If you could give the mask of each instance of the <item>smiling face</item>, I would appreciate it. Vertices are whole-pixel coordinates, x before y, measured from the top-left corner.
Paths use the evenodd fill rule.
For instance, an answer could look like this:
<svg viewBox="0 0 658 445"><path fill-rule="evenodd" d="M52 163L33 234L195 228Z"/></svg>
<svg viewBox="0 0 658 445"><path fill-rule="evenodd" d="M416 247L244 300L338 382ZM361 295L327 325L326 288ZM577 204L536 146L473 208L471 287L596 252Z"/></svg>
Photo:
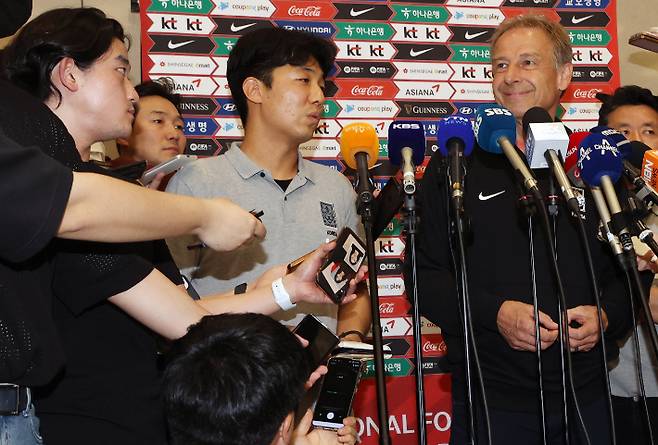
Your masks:
<svg viewBox="0 0 658 445"><path fill-rule="evenodd" d="M73 106L76 111L76 119L75 126L85 133L90 140L95 141L114 139L120 137L128 137L131 133L135 110L134 104L138 98L137 94L128 78L130 67L126 45L116 38L109 49L95 62L86 70L77 69L76 78L78 90L69 97L75 102Z"/></svg>
<svg viewBox="0 0 658 445"><path fill-rule="evenodd" d="M323 72L317 61L311 58L307 63L301 66L284 65L273 69L271 73L271 86L267 87L263 83L260 96L261 108L258 119L262 119L261 126L268 129L271 133L285 137L290 145L296 147L300 144L311 139L322 115L322 107L325 99L324 92L325 81ZM252 114L250 110L249 125L251 125Z"/></svg>
<svg viewBox="0 0 658 445"><path fill-rule="evenodd" d="M138 161L145 160L152 165L161 163L183 152L186 144L186 138L183 132L184 123L178 111L172 102L160 96L145 96L140 98L132 132L128 141L128 146L133 158Z"/></svg>
<svg viewBox="0 0 658 445"><path fill-rule="evenodd" d="M658 112L652 108L646 105L623 105L608 114L607 119L607 125L621 132L628 139L632 141L639 141L645 144L654 150L658 150Z"/></svg>
<svg viewBox="0 0 658 445"><path fill-rule="evenodd" d="M517 120L521 119L527 110L535 106L541 107L548 111L551 115L555 116L561 92L566 89L571 79L572 67L570 62L557 68L555 58L553 44L544 30L537 28L527 28L522 27L511 29L500 36L492 50L493 80L493 91L497 102L511 111Z"/></svg>

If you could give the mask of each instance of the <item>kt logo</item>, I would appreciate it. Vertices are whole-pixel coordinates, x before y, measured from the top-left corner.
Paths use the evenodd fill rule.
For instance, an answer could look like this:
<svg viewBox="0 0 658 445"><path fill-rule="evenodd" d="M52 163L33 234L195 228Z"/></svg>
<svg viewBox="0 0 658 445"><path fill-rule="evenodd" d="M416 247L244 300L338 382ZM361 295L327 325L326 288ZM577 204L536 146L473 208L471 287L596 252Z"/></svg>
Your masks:
<svg viewBox="0 0 658 445"><path fill-rule="evenodd" d="M379 253L384 254L390 253L390 254L394 253L393 247L394 245L392 241L393 240L385 240L387 241L382 240L378 240Z"/></svg>

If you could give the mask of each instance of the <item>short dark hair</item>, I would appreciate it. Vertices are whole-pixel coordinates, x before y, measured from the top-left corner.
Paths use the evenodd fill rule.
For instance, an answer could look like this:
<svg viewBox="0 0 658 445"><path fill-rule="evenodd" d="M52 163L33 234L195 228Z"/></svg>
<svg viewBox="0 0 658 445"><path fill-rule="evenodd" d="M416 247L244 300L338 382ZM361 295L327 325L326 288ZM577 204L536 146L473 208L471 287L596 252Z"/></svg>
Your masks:
<svg viewBox="0 0 658 445"><path fill-rule="evenodd" d="M45 12L26 24L7 47L3 50L1 55L2 75L13 83L31 93L43 101L55 94L61 101L61 93L54 85L50 78L52 70L65 57L71 57L80 69L87 69L111 47L114 39L129 43L129 40L119 22L106 16L104 12L96 8L60 8Z"/></svg>
<svg viewBox="0 0 658 445"><path fill-rule="evenodd" d="M227 65L227 80L237 109L243 122L243 126L247 126L248 111L246 98L242 88L244 80L249 77L254 77L262 81L266 86L271 87L271 71L278 67L287 65L301 66L307 63L311 57L317 61L326 77L332 68L337 52L337 48L332 42L317 36L302 31L279 28L265 28L253 31L240 37L230 53Z"/></svg>
<svg viewBox="0 0 658 445"><path fill-rule="evenodd" d="M295 410L304 392L304 384L310 373L310 366L299 341L289 330L278 322L264 315L247 313L207 316L191 327L185 336L173 343L172 358L164 374L164 395L166 412L173 445L207 445L216 444L245 445L269 445L286 416Z"/></svg>
<svg viewBox="0 0 658 445"><path fill-rule="evenodd" d="M599 113L599 125L608 125L608 115L621 106L632 105L645 105L651 108L658 114L658 99L649 89L641 87L637 85L629 85L620 87L611 95L599 92L596 96L602 103Z"/></svg>
<svg viewBox="0 0 658 445"><path fill-rule="evenodd" d="M158 96L170 101L178 110L180 103L180 96L178 93L174 93L175 89L175 84L172 78L163 77L158 79L143 82L136 86L135 89L139 97Z"/></svg>

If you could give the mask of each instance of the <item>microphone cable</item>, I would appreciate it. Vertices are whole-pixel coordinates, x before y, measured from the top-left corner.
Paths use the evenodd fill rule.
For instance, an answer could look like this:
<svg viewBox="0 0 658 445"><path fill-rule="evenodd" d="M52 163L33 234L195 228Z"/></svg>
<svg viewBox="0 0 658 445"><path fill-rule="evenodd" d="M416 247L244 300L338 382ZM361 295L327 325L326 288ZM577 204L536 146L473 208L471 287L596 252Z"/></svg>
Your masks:
<svg viewBox="0 0 658 445"><path fill-rule="evenodd" d="M558 335L560 339L560 349L561 383L563 406L563 410L565 430L565 445L569 445L569 438L568 434L569 428L568 399L567 394L566 367L564 350L564 346L562 342L563 334L562 330L564 325L563 312L561 300L557 297L558 321ZM554 236L553 243L555 254L554 260L558 262L557 250L558 252L557 235L557 216L559 212L558 198L553 176L549 175L548 179L549 183L549 194L547 202L547 206L552 224L552 228ZM537 320L537 325L539 324Z"/></svg>
<svg viewBox="0 0 658 445"><path fill-rule="evenodd" d="M573 213L574 217L577 222L578 230L585 254L588 273L591 279L595 304L597 311L599 330L602 361L602 368L605 381L606 396L608 408L610 416L610 425L612 445L616 445L616 438L615 419L612 402L610 380L607 368L608 361L605 343L605 330L603 325L602 308L600 300L600 292L598 285L591 249L587 236L584 224L579 211Z"/></svg>
<svg viewBox="0 0 658 445"><path fill-rule="evenodd" d="M542 204L536 207L540 210L542 226L544 228L548 246L550 251L551 263L556 285L558 289L558 297L561 307L561 315L564 323L558 323L559 334L562 352L566 358L566 372L568 376L569 386L570 392L573 399L574 407L587 444L591 445L591 441L585 425L580 407L575 390L575 386L573 374L573 366L570 348L568 346L569 340L568 336L569 332L566 299L562 280L556 258L556 253L553 241L553 235L551 229L547 210ZM537 188L531 190L537 202L541 203L543 200ZM568 440L568 430L566 427L565 432ZM562 324L564 324L564 329L562 328ZM565 416L565 423L567 418Z"/></svg>
<svg viewBox="0 0 658 445"><path fill-rule="evenodd" d="M534 317L536 356L537 354L537 364L540 400L542 444L547 445L546 426L546 414L543 379L542 362L542 357L540 335L539 313L537 293L535 259L533 225L533 218L531 214L528 215L528 230L530 254L530 261L532 284L533 310Z"/></svg>
<svg viewBox="0 0 658 445"><path fill-rule="evenodd" d="M649 412L646 395L643 375L641 367L642 362L641 360L638 330L642 327L637 324L637 318L635 314L635 304L632 297L630 301L632 321L634 327L632 331L635 371L638 381L638 385L640 392L640 396L643 403L643 412L647 425L650 443L654 444L651 419ZM627 287L631 288L630 278L627 274ZM649 324L649 329L653 329L652 328Z"/></svg>
<svg viewBox="0 0 658 445"><path fill-rule="evenodd" d="M658 340L656 330L651 327L653 321L650 310L647 297L642 286L641 280L637 268L631 266L627 272L630 274L629 280L633 282L628 284L630 285L634 284L637 292L636 295L640 301L641 307L643 310L645 320L649 328L646 330L649 334L653 348L654 358L658 359ZM646 417L648 422L647 426L649 430L649 435L652 444L654 443L653 434L651 430L651 420L648 412L648 408L643 386L641 388ZM636 362L636 366L640 366L639 357L639 349L638 352L638 359ZM631 304L631 308L634 309L634 304ZM639 370L639 375L642 375L641 370ZM638 383L644 383L642 381Z"/></svg>
<svg viewBox="0 0 658 445"><path fill-rule="evenodd" d="M467 411L469 416L468 423L470 439L472 443L476 443L475 414L473 404L473 400L470 364L469 345L472 349L474 366L476 370L478 385L482 401L484 422L487 434L487 444L492 445L492 437L490 417L483 376L482 369L475 339L470 308L470 301L468 285L468 274L464 241L464 231L463 216L460 209L455 205L455 201L451 197L447 186L446 193L447 215L454 214L453 220L457 234L454 238L449 221L448 226L448 239L456 239L459 259L457 256L453 244L449 243L450 251L456 274L459 274L459 279L455 280L457 291L457 296L461 295L461 305L458 306L464 331L464 345L466 376L467 402L469 406ZM450 175L448 171L450 167L446 161L446 176L449 182Z"/></svg>

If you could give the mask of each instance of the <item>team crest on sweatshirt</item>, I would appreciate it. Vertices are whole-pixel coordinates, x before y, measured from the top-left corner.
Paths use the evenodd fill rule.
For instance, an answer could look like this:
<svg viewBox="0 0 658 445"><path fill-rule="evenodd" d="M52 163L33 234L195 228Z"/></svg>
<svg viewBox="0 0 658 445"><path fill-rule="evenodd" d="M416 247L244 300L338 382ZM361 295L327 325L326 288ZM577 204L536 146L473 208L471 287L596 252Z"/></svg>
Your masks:
<svg viewBox="0 0 658 445"><path fill-rule="evenodd" d="M335 209L334 204L320 201L320 207L323 223L327 228L327 234L335 237L337 234L337 218Z"/></svg>

